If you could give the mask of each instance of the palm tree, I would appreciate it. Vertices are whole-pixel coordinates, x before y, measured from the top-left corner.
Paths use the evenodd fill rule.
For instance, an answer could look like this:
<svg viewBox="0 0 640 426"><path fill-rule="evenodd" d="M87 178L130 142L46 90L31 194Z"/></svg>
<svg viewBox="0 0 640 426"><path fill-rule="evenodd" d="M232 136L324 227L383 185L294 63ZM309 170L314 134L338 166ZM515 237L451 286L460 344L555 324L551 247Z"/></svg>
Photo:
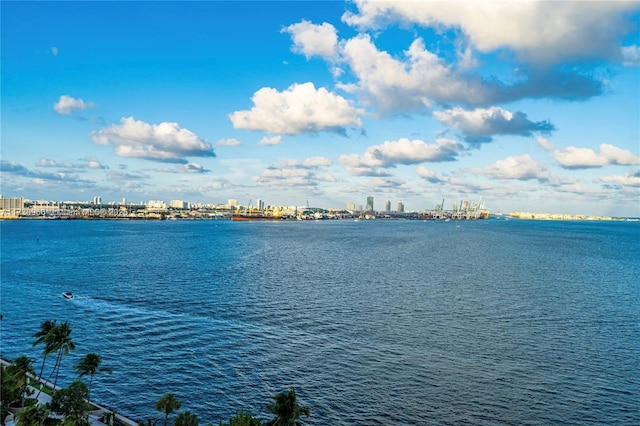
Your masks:
<svg viewBox="0 0 640 426"><path fill-rule="evenodd" d="M219 426L262 426L262 423L260 419L253 417L250 413L242 411L238 411L234 417L230 418L228 423L221 421L219 422Z"/></svg>
<svg viewBox="0 0 640 426"><path fill-rule="evenodd" d="M27 407L17 413L16 416L19 424L34 426L44 426L45 422L49 415L50 411L45 405L39 404L35 404Z"/></svg>
<svg viewBox="0 0 640 426"><path fill-rule="evenodd" d="M55 371L55 378L53 384L54 389L55 389L57 382L62 359L71 351L75 350L75 345L71 337L71 329L69 323L66 321L52 329L45 339L46 351L47 349L52 353L57 352L56 360L51 376Z"/></svg>
<svg viewBox="0 0 640 426"><path fill-rule="evenodd" d="M294 388L290 388L288 392L281 393L273 397L274 403L267 405L266 408L268 411L276 416L268 425L273 426L290 426L301 425L298 421L301 414L305 414L306 416L310 416L310 407L300 407L297 401L296 393Z"/></svg>
<svg viewBox="0 0 640 426"><path fill-rule="evenodd" d="M99 354L93 353L89 353L84 356L78 364L74 366L74 370L78 373L79 377L89 374L90 376L90 380L88 390L88 399L90 402L90 395L92 383L94 376L98 371L108 373L106 374L111 374L111 370L105 367L100 368L101 358Z"/></svg>
<svg viewBox="0 0 640 426"><path fill-rule="evenodd" d="M47 351L46 343L46 339L51 330L56 327L56 320L46 320L41 324L39 332L35 333L32 337L35 337L36 339L32 345L33 347L37 346L41 344L45 344L45 349L42 354L43 359L38 376L38 380L41 380L47 356L52 353Z"/></svg>
<svg viewBox="0 0 640 426"><path fill-rule="evenodd" d="M167 393L161 397L158 401L156 405L156 410L165 412L165 417L164 426L167 426L168 417L173 411L178 410L181 406L181 402L176 398L174 394L170 393Z"/></svg>
<svg viewBox="0 0 640 426"><path fill-rule="evenodd" d="M22 355L14 360L11 367L12 367L13 373L17 381L16 384L19 390L21 399L21 407L24 408L25 399L25 395L27 392L29 383L28 376L30 375L35 376L35 372L32 366L34 360Z"/></svg>
<svg viewBox="0 0 640 426"><path fill-rule="evenodd" d="M198 421L197 416L193 414L188 410L180 413L176 416L174 422L174 426L198 426Z"/></svg>

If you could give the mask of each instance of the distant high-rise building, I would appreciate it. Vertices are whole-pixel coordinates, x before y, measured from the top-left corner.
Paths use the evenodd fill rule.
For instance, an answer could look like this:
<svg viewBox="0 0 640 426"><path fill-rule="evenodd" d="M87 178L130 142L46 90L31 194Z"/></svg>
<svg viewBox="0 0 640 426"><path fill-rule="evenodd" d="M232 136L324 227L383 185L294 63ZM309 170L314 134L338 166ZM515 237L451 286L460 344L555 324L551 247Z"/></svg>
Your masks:
<svg viewBox="0 0 640 426"><path fill-rule="evenodd" d="M93 199L93 204L96 205L100 205L102 204L101 197L99 196L95 196Z"/></svg>
<svg viewBox="0 0 640 426"><path fill-rule="evenodd" d="M161 210L165 210L167 209L167 205L164 201L160 200L150 200L147 204L147 208L152 209Z"/></svg>
<svg viewBox="0 0 640 426"><path fill-rule="evenodd" d="M238 204L236 199L229 199L227 205L231 207L236 207Z"/></svg>
<svg viewBox="0 0 640 426"><path fill-rule="evenodd" d="M389 200L387 200L385 204L385 210L386 212L390 212L391 210L391 201Z"/></svg>
<svg viewBox="0 0 640 426"><path fill-rule="evenodd" d="M20 214L24 208L24 197L16 198L5 198L0 196L0 215L12 216L16 216Z"/></svg>
<svg viewBox="0 0 640 426"><path fill-rule="evenodd" d="M404 213L404 205L400 200L397 204L397 211L402 213L403 211Z"/></svg>
<svg viewBox="0 0 640 426"><path fill-rule="evenodd" d="M121 204L123 205L127 205L127 201L126 198L123 198Z"/></svg>
<svg viewBox="0 0 640 426"><path fill-rule="evenodd" d="M355 203L351 202L348 202L346 205L346 210L351 211L355 211Z"/></svg>
<svg viewBox="0 0 640 426"><path fill-rule="evenodd" d="M256 202L256 206L259 210L263 210L264 208L264 201L260 199L257 199Z"/></svg>
<svg viewBox="0 0 640 426"><path fill-rule="evenodd" d="M368 196L367 199L366 207L366 211L373 211L374 209L374 197L372 196Z"/></svg>
<svg viewBox="0 0 640 426"><path fill-rule="evenodd" d="M171 208L183 209L187 208L187 202L186 202L182 200L171 200L169 205L170 205Z"/></svg>

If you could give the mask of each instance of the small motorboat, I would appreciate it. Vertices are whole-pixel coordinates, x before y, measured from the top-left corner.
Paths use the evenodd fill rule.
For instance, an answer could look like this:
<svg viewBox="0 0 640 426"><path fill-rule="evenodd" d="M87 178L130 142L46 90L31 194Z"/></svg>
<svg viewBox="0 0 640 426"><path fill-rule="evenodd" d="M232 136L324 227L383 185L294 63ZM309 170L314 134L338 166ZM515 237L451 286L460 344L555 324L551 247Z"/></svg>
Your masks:
<svg viewBox="0 0 640 426"><path fill-rule="evenodd" d="M62 293L62 296L66 299L72 299L74 297L73 293L69 291L66 291Z"/></svg>

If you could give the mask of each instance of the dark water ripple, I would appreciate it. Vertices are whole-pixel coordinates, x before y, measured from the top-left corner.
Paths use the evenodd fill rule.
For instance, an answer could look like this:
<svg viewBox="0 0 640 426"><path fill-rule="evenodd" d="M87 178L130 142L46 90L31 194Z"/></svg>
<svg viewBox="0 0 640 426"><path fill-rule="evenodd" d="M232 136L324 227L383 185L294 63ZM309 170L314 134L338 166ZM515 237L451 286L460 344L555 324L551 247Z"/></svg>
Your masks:
<svg viewBox="0 0 640 426"><path fill-rule="evenodd" d="M160 418L153 406L162 393L174 392L205 424L228 418L241 408L268 419L263 407L274 394L294 385L302 403L313 409L305 425L459 425L640 424L640 228L637 223L491 221L469 223L399 222L234 223L225 222L30 221L2 222L1 342L2 356L39 355L30 338L44 319L70 320L77 349L65 361L61 383L73 381L71 366L89 350L100 353L113 375L96 377L91 395L135 419ZM78 296L69 302L59 295L69 289Z"/></svg>

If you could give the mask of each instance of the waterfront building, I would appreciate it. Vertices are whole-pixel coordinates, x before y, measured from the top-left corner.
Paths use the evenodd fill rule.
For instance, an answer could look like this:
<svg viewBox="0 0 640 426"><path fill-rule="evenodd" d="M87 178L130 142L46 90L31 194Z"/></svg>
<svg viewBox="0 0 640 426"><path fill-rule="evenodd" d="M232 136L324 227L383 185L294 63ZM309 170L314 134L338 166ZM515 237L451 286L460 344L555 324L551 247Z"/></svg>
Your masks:
<svg viewBox="0 0 640 426"><path fill-rule="evenodd" d="M147 203L147 207L148 209L159 210L165 210L167 209L167 205L164 201L158 200L151 200Z"/></svg>
<svg viewBox="0 0 640 426"><path fill-rule="evenodd" d="M24 208L24 197L16 198L5 198L0 196L0 211L1 211L0 215L5 216L17 216L21 214Z"/></svg>
<svg viewBox="0 0 640 426"><path fill-rule="evenodd" d="M231 207L237 207L238 205L238 203L236 199L229 199L227 203L228 206Z"/></svg>
<svg viewBox="0 0 640 426"><path fill-rule="evenodd" d="M372 196L368 196L367 198L366 207L366 211L373 211L374 209L374 197Z"/></svg>
<svg viewBox="0 0 640 426"><path fill-rule="evenodd" d="M93 204L96 205L101 205L102 203L101 197L99 196L94 196L93 200Z"/></svg>
<svg viewBox="0 0 640 426"><path fill-rule="evenodd" d="M405 211L404 205L400 200L397 205L397 211L402 213L403 212Z"/></svg>
<svg viewBox="0 0 640 426"><path fill-rule="evenodd" d="M354 202L348 202L346 205L346 210L351 212L355 211L356 207Z"/></svg>
<svg viewBox="0 0 640 426"><path fill-rule="evenodd" d="M391 210L391 201L389 200L387 200L385 204L385 212L390 212Z"/></svg>
<svg viewBox="0 0 640 426"><path fill-rule="evenodd" d="M171 208L180 209L185 209L187 208L187 204L185 201L181 200L171 200L169 205Z"/></svg>

